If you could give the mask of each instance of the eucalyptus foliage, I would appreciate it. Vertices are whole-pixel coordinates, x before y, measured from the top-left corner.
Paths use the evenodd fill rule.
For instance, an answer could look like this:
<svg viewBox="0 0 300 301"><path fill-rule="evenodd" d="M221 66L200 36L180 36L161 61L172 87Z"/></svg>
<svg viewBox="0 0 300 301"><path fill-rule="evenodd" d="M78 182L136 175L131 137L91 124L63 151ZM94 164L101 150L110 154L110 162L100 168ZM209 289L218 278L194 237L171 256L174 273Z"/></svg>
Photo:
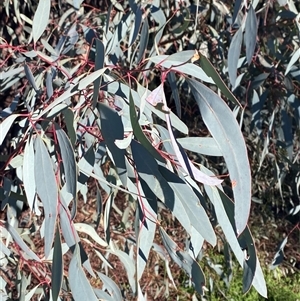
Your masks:
<svg viewBox="0 0 300 301"><path fill-rule="evenodd" d="M256 39L258 27L256 0L246 8L237 0L230 21L238 26L228 49L228 71L230 85L224 82L220 73L215 69L204 51L191 50L181 47L176 53L170 54L162 47L168 43L163 33L169 21L166 16L166 7L160 7L160 1L146 2L129 1L126 10L115 0L105 13L86 12L81 1L71 1L53 29L50 0L43 0L31 5L35 12L33 20L20 13L18 5L14 6L16 16L27 28L21 38L25 44L17 50L2 39L0 44L11 51L12 62L1 74L1 92L18 85L18 90L10 106L1 111L0 143L7 143L7 134L12 137L8 142L11 153L1 156L1 209L6 211L6 218L1 223L1 263L4 267L9 264L16 265L21 285L17 287L19 300L29 300L34 296L63 300L71 293L74 300L128 300L134 296L147 301L147 293L140 284L151 251L157 253L164 260L170 282L174 283L169 267L170 259L186 272L198 293L203 296L207 284L198 260L205 243L217 246L216 226L220 227L230 248L243 269L243 291L247 292L253 285L261 296L267 297L266 286L256 252L254 240L247 225L252 197L252 181L247 148L238 118L245 109L232 91L241 82L245 63L251 65L256 49ZM179 91L183 86L199 108L201 117L209 132L209 137L193 137L181 117L184 97ZM87 202L89 181L94 181L97 191L94 224L75 222L80 194ZM185 247L180 246L164 226L160 208L166 208L185 229L187 240ZM120 261L126 270L129 289L125 292L109 276L112 255ZM227 174L217 174L216 170L191 160L190 151L204 157L224 157ZM175 18L183 18L168 38L179 36L191 26L190 6L181 6L177 2ZM20 214L24 206L29 206L31 217L36 221L30 229L19 227ZM103 263L98 268L92 267L85 245L90 246ZM130 229L130 235L122 235L112 223L112 210L118 212L119 221L125 231ZM252 85L253 103L260 103L264 93L258 84ZM43 250L34 250L32 236L38 233L43 238ZM285 73L294 72L294 64L299 58L299 51L294 51ZM293 137L288 128L284 133L287 142L285 146L291 161L294 154L288 143ZM171 86L176 112L171 110L165 86ZM115 205L121 191L127 208L123 212ZM223 182L224 177L232 184L232 198L225 193ZM102 283L101 289L93 286L93 277ZM153 239L158 232L163 245L158 245ZM28 276L21 270L24 265L31 266ZM244 36L246 55L240 58ZM290 120L288 112L283 110L282 120ZM39 280L35 287L30 284L32 276ZM261 167L267 154L268 144L261 158ZM159 74L159 83L152 81L154 73ZM256 117L251 121L259 129ZM214 9L224 13L215 3ZM8 0L6 10L12 9ZM1 284L7 281L1 276ZM71 260L65 260L68 253Z"/></svg>

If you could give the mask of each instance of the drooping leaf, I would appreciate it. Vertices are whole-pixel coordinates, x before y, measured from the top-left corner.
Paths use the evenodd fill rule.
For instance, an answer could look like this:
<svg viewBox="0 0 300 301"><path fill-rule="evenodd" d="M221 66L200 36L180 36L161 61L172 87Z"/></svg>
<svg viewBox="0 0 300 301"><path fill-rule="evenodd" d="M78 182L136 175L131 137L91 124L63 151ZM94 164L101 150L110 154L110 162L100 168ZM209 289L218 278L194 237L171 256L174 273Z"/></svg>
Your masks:
<svg viewBox="0 0 300 301"><path fill-rule="evenodd" d="M17 244L25 253L27 255L34 260L41 262L40 258L30 249L20 236L16 229L11 225L7 222L6 224L6 228L14 240Z"/></svg>
<svg viewBox="0 0 300 301"><path fill-rule="evenodd" d="M57 124L56 126L56 133L60 149L64 168L66 184L67 191L72 194L74 203L72 208L72 212L71 216L72 220L75 217L77 208L77 167L75 159L74 151L72 147L71 143L68 137L64 131Z"/></svg>
<svg viewBox="0 0 300 301"><path fill-rule="evenodd" d="M63 261L62 246L61 239L58 226L57 227L57 228L54 241L54 246L52 264L51 277L52 297L53 301L57 301L60 291L62 285L63 273Z"/></svg>
<svg viewBox="0 0 300 301"><path fill-rule="evenodd" d="M137 59L137 63L139 64L143 57L148 44L149 36L149 27L147 18L145 18L143 22L143 24L141 34L141 38L139 47L139 51Z"/></svg>
<svg viewBox="0 0 300 301"><path fill-rule="evenodd" d="M35 44L39 38L40 38L47 26L49 21L49 17L51 4L51 0L40 0L36 11L34 15L32 29L32 33L34 41Z"/></svg>
<svg viewBox="0 0 300 301"><path fill-rule="evenodd" d="M43 141L40 136L37 136L35 140L35 152L34 173L37 193L42 201L44 207L45 223L45 257L48 257L50 252L54 237L56 220L57 218L58 191L57 186L56 179L51 159L47 149Z"/></svg>
<svg viewBox="0 0 300 301"><path fill-rule="evenodd" d="M139 32L142 20L143 12L139 5L134 13L135 14L134 23L134 27L132 29L131 40L130 38L129 48L135 42Z"/></svg>
<svg viewBox="0 0 300 301"><path fill-rule="evenodd" d="M25 146L24 152L23 167L23 177L24 191L25 189L28 204L31 210L36 212L36 214L40 215L41 213L35 201L36 192L36 188L35 177L33 177L35 168L34 165L35 161L34 156L34 151L33 140L31 139L29 140L28 140Z"/></svg>
<svg viewBox="0 0 300 301"><path fill-rule="evenodd" d="M132 97L131 93L130 96L130 117L132 125L133 131L133 132L135 136L151 154L153 157L161 162L165 162L165 160L163 158L159 153L152 145L143 133L138 121L137 115L135 109L134 103Z"/></svg>
<svg viewBox="0 0 300 301"><path fill-rule="evenodd" d="M245 25L245 38L246 50L246 54L248 65L250 65L252 61L252 57L254 53L256 44L257 32L257 20L255 12L253 7L250 3L250 7L249 7Z"/></svg>
<svg viewBox="0 0 300 301"><path fill-rule="evenodd" d="M105 275L101 273L98 272L97 274L102 281L103 283L103 289L106 289L114 298L114 300L123 300L121 292L119 288L114 281Z"/></svg>
<svg viewBox="0 0 300 301"><path fill-rule="evenodd" d="M214 82L224 95L225 96L230 100L232 101L232 103L241 107L242 107L240 103L237 99L231 92L228 88L223 81L220 76L215 69L208 59L203 55L201 55L200 58L200 65L207 75L208 76L212 78Z"/></svg>
<svg viewBox="0 0 300 301"><path fill-rule="evenodd" d="M241 48L243 36L243 31L242 27L240 27L232 39L228 52L228 69L229 79L232 86L234 87L235 85L237 74L238 59L239 59L241 51Z"/></svg>
<svg viewBox="0 0 300 301"><path fill-rule="evenodd" d="M159 166L159 170L162 175L167 181L170 186L178 197L177 201L180 201L185 209L189 218L190 223L201 235L205 240L213 246L217 245L216 244L216 236L206 212L202 206L199 200L193 191L183 180L163 166ZM191 233L191 230L188 232Z"/></svg>
<svg viewBox="0 0 300 301"><path fill-rule="evenodd" d="M210 132L221 150L228 168L233 190L235 202L235 223L239 234L243 231L247 224L251 202L251 176L249 162L245 142L239 126L232 112L223 100L211 90L202 84L194 80L187 80L190 86L193 94L198 105L203 119Z"/></svg>
<svg viewBox="0 0 300 301"><path fill-rule="evenodd" d="M98 39L96 39L96 48L95 67L95 71L98 70L102 69L104 66L105 51L103 43ZM99 90L101 83L101 76L94 81L93 104L93 108L95 108L97 104L99 94Z"/></svg>
<svg viewBox="0 0 300 301"><path fill-rule="evenodd" d="M181 105L178 88L177 87L175 74L173 72L169 72L167 76L169 84L170 84L172 91L172 95L174 99L176 108L176 111L179 118L181 118Z"/></svg>
<svg viewBox="0 0 300 301"><path fill-rule="evenodd" d="M235 2L233 15L232 16L232 25L231 23L232 27L235 23L235 21L241 8L242 0L236 0Z"/></svg>
<svg viewBox="0 0 300 301"><path fill-rule="evenodd" d="M138 198L139 204L139 230L137 242L138 251L138 255L136 264L137 268L137 280L138 282L141 278L144 270L148 261L148 257L151 249L155 234L156 227L157 213L157 203L155 194L149 188L141 179L140 183L141 185L140 189L144 192L145 196Z"/></svg>
<svg viewBox="0 0 300 301"><path fill-rule="evenodd" d="M239 242L237 238L235 227L234 216L234 205L230 199L219 189L215 187L205 185L205 190L214 207L218 222L221 227L230 246L240 265L244 268L245 255ZM266 284L264 278L258 259L256 257L256 266L255 273L253 281L253 285L260 295L266 298L267 296L267 291ZM212 172L202 166L201 169L209 175L212 175ZM248 242L248 244L251 248L254 247L253 241ZM225 210L225 206L223 200L227 205L227 211ZM250 231L247 227L245 231ZM229 202L231 202L231 206ZM253 246L250 245L253 244Z"/></svg>
<svg viewBox="0 0 300 301"><path fill-rule="evenodd" d="M196 290L199 294L203 295L204 291L203 292L203 287L205 287L205 277L203 272L201 268L197 262L185 251L181 250L178 245L174 242L164 230L161 226L159 229L164 245L172 259L188 274L192 281L194 285Z"/></svg>
<svg viewBox="0 0 300 301"><path fill-rule="evenodd" d="M95 295L91 286L83 270L81 265L81 261L79 247L80 246L76 245L69 267L69 282L72 294L73 297L75 301L89 300L90 301L98 301L98 299Z"/></svg>
<svg viewBox="0 0 300 301"><path fill-rule="evenodd" d="M117 147L114 140L123 139L124 137L124 129L123 124L121 118L118 113L108 106L102 103L98 103L97 107L100 114L101 128L101 132L107 146L112 156L117 169L118 174L122 182L125 187L127 186L127 174L125 162L125 150Z"/></svg>

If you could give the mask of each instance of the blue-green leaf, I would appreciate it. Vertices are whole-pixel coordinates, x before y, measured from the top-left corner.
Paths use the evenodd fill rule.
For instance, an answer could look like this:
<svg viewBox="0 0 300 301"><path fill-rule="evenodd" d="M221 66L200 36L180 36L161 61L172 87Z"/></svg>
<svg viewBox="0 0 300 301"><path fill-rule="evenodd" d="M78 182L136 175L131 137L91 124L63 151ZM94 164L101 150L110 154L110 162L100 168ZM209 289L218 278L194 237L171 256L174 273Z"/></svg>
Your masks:
<svg viewBox="0 0 300 301"><path fill-rule="evenodd" d="M60 234L58 226L57 227L54 243L54 246L52 264L51 278L52 296L53 301L57 301L60 291L62 283L63 275L63 258L61 240Z"/></svg>
<svg viewBox="0 0 300 301"><path fill-rule="evenodd" d="M40 0L36 11L34 15L32 27L32 32L34 43L36 43L39 38L40 38L47 26L49 21L49 17L51 4L51 0Z"/></svg>
<svg viewBox="0 0 300 301"><path fill-rule="evenodd" d="M115 163L119 177L125 187L127 186L127 173L125 161L125 150L117 147L114 140L122 140L124 137L124 129L123 124L121 118L118 113L108 106L102 103L98 103L97 107L100 114L101 128L101 132L105 142L108 148L112 155L114 163Z"/></svg>
<svg viewBox="0 0 300 301"><path fill-rule="evenodd" d="M254 53L256 44L257 32L257 20L255 12L253 7L250 3L250 5L247 16L245 26L245 38L246 50L246 54L248 65L250 65L252 61L252 57Z"/></svg>
<svg viewBox="0 0 300 301"><path fill-rule="evenodd" d="M187 80L190 86L193 94L198 105L203 119L206 125L222 152L229 171L229 175L231 180L235 202L235 223L237 228L238 234L242 233L247 224L251 202L251 175L247 151L244 139L239 126L232 112L223 100L211 90L202 84L194 80Z"/></svg>
<svg viewBox="0 0 300 301"><path fill-rule="evenodd" d="M45 231L44 229L45 237L45 257L48 257L50 252L54 237L56 220L57 218L58 192L56 180L51 159L46 147L42 140L40 136L37 136L35 142L35 163L34 161L35 180L37 192L42 202L44 207L45 223Z"/></svg>
<svg viewBox="0 0 300 301"><path fill-rule="evenodd" d="M79 249L79 245L76 245L69 267L69 282L71 289L72 295L75 301L89 300L90 301L98 301L98 299L95 295L91 286L82 268L81 263L80 253Z"/></svg>
<svg viewBox="0 0 300 301"><path fill-rule="evenodd" d="M68 137L64 131L57 124L56 126L56 133L60 149L64 168L66 184L67 191L72 194L74 203L72 208L72 212L71 216L72 220L75 217L77 208L77 167L75 159L74 151L72 147L71 143Z"/></svg>
<svg viewBox="0 0 300 301"><path fill-rule="evenodd" d="M237 71L238 61L240 56L243 37L243 30L241 26L238 31L235 34L230 44L230 46L228 52L228 67L229 79L232 86L233 87L235 87L235 84L237 75Z"/></svg>

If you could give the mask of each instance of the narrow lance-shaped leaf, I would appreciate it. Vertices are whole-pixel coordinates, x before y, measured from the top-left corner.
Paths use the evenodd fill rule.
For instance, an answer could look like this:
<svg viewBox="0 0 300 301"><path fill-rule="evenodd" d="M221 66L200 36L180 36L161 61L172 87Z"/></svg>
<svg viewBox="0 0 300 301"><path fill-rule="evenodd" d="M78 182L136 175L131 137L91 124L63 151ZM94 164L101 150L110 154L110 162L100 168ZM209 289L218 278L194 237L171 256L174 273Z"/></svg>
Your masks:
<svg viewBox="0 0 300 301"><path fill-rule="evenodd" d="M34 15L33 21L32 32L34 43L38 42L37 41L43 33L46 28L49 21L49 17L51 4L51 0L40 0L36 11Z"/></svg>
<svg viewBox="0 0 300 301"><path fill-rule="evenodd" d="M149 188L142 180L137 184L140 185L140 189L146 197L142 197L138 198L139 202L139 230L137 243L138 251L138 255L136 264L137 268L137 280L138 282L141 278L144 270L148 261L148 257L151 249L155 234L156 227L157 213L157 202L156 197L153 192Z"/></svg>
<svg viewBox="0 0 300 301"><path fill-rule="evenodd" d="M132 125L134 135L141 143L151 154L154 158L164 163L165 161L163 158L159 153L152 145L143 133L138 121L138 118L135 110L135 106L133 100L131 92L130 95L129 99L130 103L130 117Z"/></svg>
<svg viewBox="0 0 300 301"><path fill-rule="evenodd" d="M221 227L230 246L240 265L244 267L245 258L245 254L241 248L246 246L240 243L236 235L234 219L234 205L230 199L219 189L215 187L205 185L205 190L214 207L218 222ZM256 263L255 274L253 280L253 285L255 288L263 297L267 298L267 292L266 285L260 265L258 260L254 253L254 257L256 258ZM213 175L213 173L201 165L201 170L202 170L209 175ZM252 248L254 247L253 239L248 245ZM247 226L244 231L249 231ZM230 206L229 201L232 205ZM222 188L221 186L218 188Z"/></svg>
<svg viewBox="0 0 300 301"><path fill-rule="evenodd" d="M63 257L62 250L61 239L59 231L59 227L57 225L57 228L54 243L54 247L52 265L51 277L52 297L53 301L57 301L60 291L62 283L63 275Z"/></svg>
<svg viewBox="0 0 300 301"><path fill-rule="evenodd" d="M100 114L101 128L101 132L107 146L113 158L113 160L117 169L118 174L122 183L126 188L127 184L127 174L125 160L125 150L117 147L114 140L124 139L124 127L121 118L118 113L108 106L102 103L98 103L97 107Z"/></svg>
<svg viewBox="0 0 300 301"><path fill-rule="evenodd" d="M139 51L137 60L137 64L138 62L139 64L143 57L148 44L149 34L149 27L148 22L146 17L143 22L143 25L141 33L141 37L139 45Z"/></svg>
<svg viewBox="0 0 300 301"><path fill-rule="evenodd" d="M228 168L233 190L235 202L235 221L238 234L239 234L243 231L247 224L251 202L251 176L249 162L245 142L239 126L232 112L223 100L218 95L202 84L194 80L187 80L190 86L193 94L198 105L203 119L210 132L221 150Z"/></svg>
<svg viewBox="0 0 300 301"><path fill-rule="evenodd" d="M165 113L165 117L169 134L169 135L174 152L179 163L179 167L183 170L183 172L188 174L195 178L199 182L204 183L210 185L219 185L222 181L216 178L211 178L204 174L198 169L194 166L182 149L180 149L178 144L173 134L173 131L171 123L170 114L169 115L170 110L167 105L165 96L163 88L163 84L162 84L151 92L149 96L145 99L152 105L158 107L161 111Z"/></svg>
<svg viewBox="0 0 300 301"><path fill-rule="evenodd" d="M35 169L35 180L37 192L42 202L44 207L45 223L45 257L48 257L49 255L54 237L55 227L57 215L58 191L54 172L50 156L40 136L37 136L35 143L35 160L34 165Z"/></svg>
<svg viewBox="0 0 300 301"><path fill-rule="evenodd" d="M192 281L194 285L197 292L202 295L203 293L203 288L205 285L205 279L204 274L201 268L197 262L185 251L181 250L177 244L171 239L162 227L159 228L163 243L169 254L174 261L188 274Z"/></svg>
<svg viewBox="0 0 300 301"><path fill-rule="evenodd" d="M200 58L200 65L205 72L206 72L207 76L211 77L214 81L217 86L221 91L224 95L226 97L230 100L235 104L241 107L242 107L240 103L237 99L231 92L228 88L223 81L220 76L215 69L208 59L203 55L201 55Z"/></svg>
<svg viewBox="0 0 300 301"><path fill-rule="evenodd" d="M7 229L10 234L19 247L31 258L39 262L41 262L40 258L30 249L20 236L16 229L11 225L8 223L7 222L6 227Z"/></svg>
<svg viewBox="0 0 300 301"><path fill-rule="evenodd" d="M61 153L64 168L66 183L67 191L72 194L74 202L72 209L71 218L73 219L74 218L76 214L77 200L77 170L74 152L70 141L68 137L64 131L57 125L56 126L56 133Z"/></svg>
<svg viewBox="0 0 300 301"><path fill-rule="evenodd" d="M69 267L69 282L71 289L72 295L75 301L89 300L90 301L98 301L98 299L95 295L91 286L81 266L80 249L78 244L77 244L72 257Z"/></svg>
<svg viewBox="0 0 300 301"><path fill-rule="evenodd" d="M257 32L257 20L255 12L253 7L250 3L250 5L247 16L245 26L245 38L246 50L246 54L248 65L250 65L252 60L252 57L254 53L256 44Z"/></svg>
<svg viewBox="0 0 300 301"><path fill-rule="evenodd" d="M40 211L37 205L37 202L35 202L36 190L36 186L35 179L32 175L34 174L34 162L35 164L34 151L33 140L31 139L26 143L24 151L23 168L23 177L24 191L25 189L28 204L31 210L36 212L36 214L40 215Z"/></svg>
<svg viewBox="0 0 300 301"><path fill-rule="evenodd" d="M230 46L228 52L228 67L229 79L232 86L233 87L235 87L235 85L237 74L237 70L238 62L240 55L243 36L243 30L241 26L238 31L235 34L230 44Z"/></svg>
<svg viewBox="0 0 300 301"><path fill-rule="evenodd" d="M95 71L103 68L104 64L105 51L103 43L98 39L95 39L96 47L95 66ZM93 104L93 108L95 108L97 104L99 94L99 90L101 83L101 76L94 81Z"/></svg>

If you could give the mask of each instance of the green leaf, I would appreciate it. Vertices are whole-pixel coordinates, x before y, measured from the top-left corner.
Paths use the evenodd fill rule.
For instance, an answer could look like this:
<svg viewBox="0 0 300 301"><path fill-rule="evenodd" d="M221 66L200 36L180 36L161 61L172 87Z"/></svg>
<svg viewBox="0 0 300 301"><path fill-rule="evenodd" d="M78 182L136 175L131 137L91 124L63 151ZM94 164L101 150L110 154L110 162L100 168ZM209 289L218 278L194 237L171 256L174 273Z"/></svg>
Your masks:
<svg viewBox="0 0 300 301"><path fill-rule="evenodd" d="M39 38L40 38L47 26L49 21L49 17L51 4L51 0L40 0L36 11L34 15L32 29L32 33L34 41L35 44Z"/></svg>
<svg viewBox="0 0 300 301"><path fill-rule="evenodd" d="M200 58L200 65L205 72L206 72L207 76L211 77L214 81L217 86L226 97L234 103L234 104L239 106L242 107L238 100L236 98L231 92L225 84L208 59L203 55L201 55Z"/></svg>
<svg viewBox="0 0 300 301"><path fill-rule="evenodd" d="M37 136L35 140L35 155L34 170L35 180L37 192L42 202L44 207L45 223L44 231L45 235L45 257L48 257L51 250L52 243L54 238L56 220L57 218L58 196L58 192L56 180L51 159L46 147L43 142L40 136Z"/></svg>
<svg viewBox="0 0 300 301"><path fill-rule="evenodd" d="M58 225L57 227L56 234L55 233L54 247L52 263L51 280L52 293L52 297L53 301L57 301L60 291L62 285L63 273L63 258L61 240L59 229Z"/></svg>
<svg viewBox="0 0 300 301"><path fill-rule="evenodd" d="M244 139L239 126L232 112L226 104L218 95L202 84L194 80L187 80L190 86L201 113L203 120L222 152L229 171L229 175L231 180L235 202L235 221L238 233L239 235L243 231L247 224L251 202L251 175L247 151Z"/></svg>
<svg viewBox="0 0 300 301"><path fill-rule="evenodd" d="M65 132L56 124L56 133L61 154L63 163L66 183L66 187L68 192L72 194L74 203L72 209L71 219L75 218L77 207L77 167L73 148L69 139Z"/></svg>
<svg viewBox="0 0 300 301"><path fill-rule="evenodd" d="M134 135L149 152L153 157L163 163L165 163L164 159L159 153L152 145L146 137L143 132L139 124L138 118L136 112L135 107L131 93L130 94L130 99L129 97L130 103L130 117L132 125Z"/></svg>
<svg viewBox="0 0 300 301"><path fill-rule="evenodd" d="M75 146L76 140L76 133L74 127L74 113L71 108L66 108L66 109L62 111L62 113L64 116L64 118L67 130L68 136L70 140L73 147Z"/></svg>

